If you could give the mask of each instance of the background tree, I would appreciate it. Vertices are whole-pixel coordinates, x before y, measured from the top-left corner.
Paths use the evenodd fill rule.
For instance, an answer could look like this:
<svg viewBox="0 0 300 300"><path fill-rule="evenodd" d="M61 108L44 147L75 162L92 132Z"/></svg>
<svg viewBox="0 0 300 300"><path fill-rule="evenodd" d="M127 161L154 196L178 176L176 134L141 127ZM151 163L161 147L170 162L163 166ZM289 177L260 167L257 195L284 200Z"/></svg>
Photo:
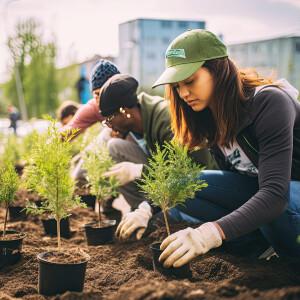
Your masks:
<svg viewBox="0 0 300 300"><path fill-rule="evenodd" d="M15 106L18 106L18 101L16 89L16 83L15 79L16 75L15 69L18 68L23 89L25 102L29 117L40 117L46 113L54 113L58 103L57 98L58 91L57 84L55 63L56 55L56 47L55 42L51 42L47 43L43 42L40 25L33 19L28 20L18 23L15 30L15 34L9 37L7 42L13 61L11 68L11 78L8 83L3 86L5 95Z"/></svg>

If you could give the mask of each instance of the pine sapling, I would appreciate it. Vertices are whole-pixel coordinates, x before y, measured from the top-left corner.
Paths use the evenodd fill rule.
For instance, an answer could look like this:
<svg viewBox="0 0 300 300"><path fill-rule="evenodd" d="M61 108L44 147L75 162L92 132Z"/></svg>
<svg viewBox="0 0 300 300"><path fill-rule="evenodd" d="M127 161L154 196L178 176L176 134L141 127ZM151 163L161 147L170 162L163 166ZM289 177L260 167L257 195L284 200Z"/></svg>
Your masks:
<svg viewBox="0 0 300 300"><path fill-rule="evenodd" d="M194 163L188 155L188 146L181 146L178 142L173 141L169 143L165 143L162 149L156 144L156 151L151 158L139 185L146 196L155 205L160 207L163 213L168 235L170 235L170 229L167 217L168 210L178 205L183 205L188 198L194 198L196 192L208 186L203 180L199 179L200 175L204 168L198 164Z"/></svg>
<svg viewBox="0 0 300 300"><path fill-rule="evenodd" d="M18 189L20 184L18 175L16 172L13 164L12 161L8 161L8 162L1 166L0 169L0 203L4 203L5 207L5 217L4 222L3 237L5 237L6 231L8 212L9 205L13 202L15 194Z"/></svg>
<svg viewBox="0 0 300 300"><path fill-rule="evenodd" d="M48 213L57 221L57 241L58 249L61 249L60 225L60 221L70 215L69 211L76 207L82 206L78 197L74 197L75 182L70 175L71 151L71 145L70 141L76 134L78 130L73 130L69 132L62 133L58 130L56 122L49 118L50 124L46 133L35 137L37 138L29 157L28 165L25 169L24 176L26 188L37 192L43 199L41 208L31 203L27 207L27 212L37 214Z"/></svg>
<svg viewBox="0 0 300 300"><path fill-rule="evenodd" d="M13 135L9 135L11 136L8 136L5 142L5 146L1 155L1 163L4 164L9 162L13 164L15 166L19 161L21 157L20 156L20 143L19 139L15 136Z"/></svg>
<svg viewBox="0 0 300 300"><path fill-rule="evenodd" d="M113 177L105 177L103 174L109 170L114 164L114 162L109 153L108 148L104 144L100 146L95 142L89 145L88 149L84 150L83 155L83 159L84 161L83 166L87 173L87 178L89 183L91 187L91 192L96 198L98 205L98 225L100 228L102 224L101 211L101 205L104 200L110 197L113 197L117 195L117 189L118 185L117 180Z"/></svg>

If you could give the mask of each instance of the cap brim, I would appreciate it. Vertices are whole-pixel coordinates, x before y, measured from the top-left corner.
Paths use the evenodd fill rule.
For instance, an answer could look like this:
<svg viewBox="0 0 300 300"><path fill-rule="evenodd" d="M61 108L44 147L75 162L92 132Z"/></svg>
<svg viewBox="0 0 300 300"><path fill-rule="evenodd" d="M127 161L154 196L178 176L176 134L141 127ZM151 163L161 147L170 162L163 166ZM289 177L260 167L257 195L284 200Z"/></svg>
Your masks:
<svg viewBox="0 0 300 300"><path fill-rule="evenodd" d="M190 63L177 65L172 67L168 67L162 74L152 87L153 88L154 88L161 85L170 84L182 81L186 79L195 73L205 62L206 61L202 61L200 62Z"/></svg>

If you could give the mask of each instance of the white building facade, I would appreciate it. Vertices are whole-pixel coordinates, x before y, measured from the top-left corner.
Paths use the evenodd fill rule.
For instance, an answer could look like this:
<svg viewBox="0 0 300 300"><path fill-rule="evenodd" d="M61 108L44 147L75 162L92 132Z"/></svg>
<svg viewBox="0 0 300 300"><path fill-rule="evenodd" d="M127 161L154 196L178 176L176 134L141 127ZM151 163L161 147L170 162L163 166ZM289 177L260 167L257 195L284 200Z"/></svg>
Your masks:
<svg viewBox="0 0 300 300"><path fill-rule="evenodd" d="M244 68L254 67L259 73L265 76L270 76L276 78L285 78L292 84L300 90L300 35L291 35L265 40L229 45L229 54L239 67Z"/></svg>
<svg viewBox="0 0 300 300"><path fill-rule="evenodd" d="M165 66L165 53L168 46L173 39L180 34L189 29L205 29L205 21L175 20L140 19L139 19L126 22L119 25L119 56L117 60L117 63L122 73L128 73L135 77L139 82L142 89L151 93L151 86L162 72Z"/></svg>

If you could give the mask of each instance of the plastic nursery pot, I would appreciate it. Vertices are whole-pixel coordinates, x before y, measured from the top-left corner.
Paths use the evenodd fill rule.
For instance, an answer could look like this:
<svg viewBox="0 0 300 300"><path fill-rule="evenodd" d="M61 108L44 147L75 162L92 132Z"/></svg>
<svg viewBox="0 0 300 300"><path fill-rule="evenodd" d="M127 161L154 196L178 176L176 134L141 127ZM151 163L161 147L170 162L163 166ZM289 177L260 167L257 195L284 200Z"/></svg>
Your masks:
<svg viewBox="0 0 300 300"><path fill-rule="evenodd" d="M9 209L9 220L12 221L25 220L27 219L27 215L25 209L25 207L19 206L9 206L8 211Z"/></svg>
<svg viewBox="0 0 300 300"><path fill-rule="evenodd" d="M94 208L95 207L96 197L96 196L88 194L89 195L81 195L80 198L81 198L81 202L85 203L87 206L88 207Z"/></svg>
<svg viewBox="0 0 300 300"><path fill-rule="evenodd" d="M55 219L53 218L49 218L47 219L42 219L42 221L44 228L45 234L53 237L56 236L57 236L57 223ZM61 237L65 238L69 238L71 237L71 233L70 228L69 217L65 218L60 221L60 231Z"/></svg>
<svg viewBox="0 0 300 300"><path fill-rule="evenodd" d="M25 167L24 164L15 164L15 170L20 177L22 176L24 168Z"/></svg>
<svg viewBox="0 0 300 300"><path fill-rule="evenodd" d="M37 255L39 263L38 290L40 294L49 296L63 293L69 291L82 292L84 285L85 276L87 263L91 257L86 254L82 254L82 258L79 262L75 262L69 263L65 262L55 261L55 254L60 252L53 251L51 252L44 252ZM68 261L70 258L65 259Z"/></svg>
<svg viewBox="0 0 300 300"><path fill-rule="evenodd" d="M3 232L4 231L0 231L0 268L17 263L21 257L22 244L23 240L26 236L26 234L18 232L19 231L10 230L6 230L6 238L4 239L2 238ZM16 235L17 236L12 236L12 235Z"/></svg>
<svg viewBox="0 0 300 300"><path fill-rule="evenodd" d="M102 223L101 227L99 227L97 222L91 223L85 225L85 232L88 246L93 246L105 244L113 242L114 235L116 227L116 220L103 220Z"/></svg>
<svg viewBox="0 0 300 300"><path fill-rule="evenodd" d="M153 267L154 271L157 271L164 275L169 276L171 276L179 278L186 278L191 276L190 264L183 265L182 267L176 268L173 267L169 268L165 268L162 263L159 262L159 257L163 251L160 250L160 247L161 243L154 243L150 245L150 248L152 252L153 258Z"/></svg>

